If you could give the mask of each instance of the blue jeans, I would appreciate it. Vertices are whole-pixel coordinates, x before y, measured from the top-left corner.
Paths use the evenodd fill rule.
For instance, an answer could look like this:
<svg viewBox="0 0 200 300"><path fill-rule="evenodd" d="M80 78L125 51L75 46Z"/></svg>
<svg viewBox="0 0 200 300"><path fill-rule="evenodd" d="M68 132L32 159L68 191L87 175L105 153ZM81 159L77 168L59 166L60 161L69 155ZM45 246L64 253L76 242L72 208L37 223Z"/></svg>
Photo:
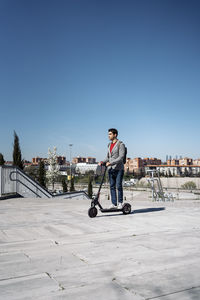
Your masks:
<svg viewBox="0 0 200 300"><path fill-rule="evenodd" d="M118 194L118 201L119 203L123 203L123 190L122 183L124 172L124 170L116 170L111 168L108 172L110 185L111 199L113 204L116 205L117 205L117 201L116 188L117 186Z"/></svg>

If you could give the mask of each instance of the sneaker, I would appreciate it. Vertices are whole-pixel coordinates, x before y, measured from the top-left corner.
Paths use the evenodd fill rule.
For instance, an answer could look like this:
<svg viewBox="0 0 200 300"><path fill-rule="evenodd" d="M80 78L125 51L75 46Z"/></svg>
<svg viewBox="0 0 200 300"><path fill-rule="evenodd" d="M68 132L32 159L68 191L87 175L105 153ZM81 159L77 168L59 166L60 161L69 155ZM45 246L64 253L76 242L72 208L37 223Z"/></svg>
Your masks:
<svg viewBox="0 0 200 300"><path fill-rule="evenodd" d="M118 207L117 206L113 204L111 204L109 208L109 209L113 209Z"/></svg>
<svg viewBox="0 0 200 300"><path fill-rule="evenodd" d="M122 203L118 203L118 209L122 209Z"/></svg>

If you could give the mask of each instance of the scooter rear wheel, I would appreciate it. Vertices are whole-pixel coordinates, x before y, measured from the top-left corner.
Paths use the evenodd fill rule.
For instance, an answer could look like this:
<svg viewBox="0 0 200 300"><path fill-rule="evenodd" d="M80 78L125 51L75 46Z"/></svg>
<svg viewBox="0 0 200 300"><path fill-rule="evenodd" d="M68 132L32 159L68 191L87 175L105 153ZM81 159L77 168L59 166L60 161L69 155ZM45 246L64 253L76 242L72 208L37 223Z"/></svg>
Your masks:
<svg viewBox="0 0 200 300"><path fill-rule="evenodd" d="M123 206L122 210L123 214L130 214L131 212L131 205L129 203L125 203Z"/></svg>
<svg viewBox="0 0 200 300"><path fill-rule="evenodd" d="M98 212L96 207L90 207L88 210L88 216L91 218L97 217L96 216Z"/></svg>

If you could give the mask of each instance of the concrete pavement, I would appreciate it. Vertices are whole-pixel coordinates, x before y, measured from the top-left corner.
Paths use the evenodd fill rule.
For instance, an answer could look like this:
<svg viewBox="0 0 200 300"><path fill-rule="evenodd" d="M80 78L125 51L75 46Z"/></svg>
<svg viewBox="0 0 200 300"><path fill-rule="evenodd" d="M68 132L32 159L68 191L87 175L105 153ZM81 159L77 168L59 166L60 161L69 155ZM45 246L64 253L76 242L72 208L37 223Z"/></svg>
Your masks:
<svg viewBox="0 0 200 300"><path fill-rule="evenodd" d="M86 213L91 203L86 199L26 199L20 198L0 201L0 299L8 300L15 299L69 299L78 300L123 299L142 300L146 299L177 300L200 300L200 201L176 201L172 203L164 202L151 202L146 193L136 192L130 200L133 210L132 214L125 216L121 213L103 214L99 212L96 218L90 219ZM108 206L110 202L103 197L104 206Z"/></svg>

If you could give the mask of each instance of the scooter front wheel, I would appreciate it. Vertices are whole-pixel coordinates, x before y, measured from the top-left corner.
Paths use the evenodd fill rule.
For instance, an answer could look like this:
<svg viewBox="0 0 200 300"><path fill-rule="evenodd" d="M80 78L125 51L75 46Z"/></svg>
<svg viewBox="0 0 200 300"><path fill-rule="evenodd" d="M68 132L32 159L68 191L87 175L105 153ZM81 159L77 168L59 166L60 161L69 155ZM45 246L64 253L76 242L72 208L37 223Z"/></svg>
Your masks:
<svg viewBox="0 0 200 300"><path fill-rule="evenodd" d="M88 210L88 216L91 218L97 217L96 216L98 212L96 207L90 207Z"/></svg>
<svg viewBox="0 0 200 300"><path fill-rule="evenodd" d="M122 210L123 214L130 214L131 212L131 205L129 203L125 203L123 206Z"/></svg>

